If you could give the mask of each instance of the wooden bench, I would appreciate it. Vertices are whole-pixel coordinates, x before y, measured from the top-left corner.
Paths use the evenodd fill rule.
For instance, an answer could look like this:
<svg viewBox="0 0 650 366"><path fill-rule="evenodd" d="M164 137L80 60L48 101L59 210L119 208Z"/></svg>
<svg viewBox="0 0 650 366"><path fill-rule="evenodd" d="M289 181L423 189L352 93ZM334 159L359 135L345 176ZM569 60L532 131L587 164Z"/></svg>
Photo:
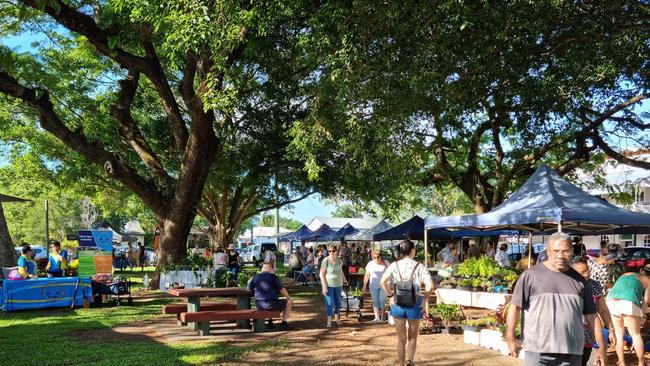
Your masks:
<svg viewBox="0 0 650 366"><path fill-rule="evenodd" d="M235 320L254 320L254 332L262 332L264 329L265 319L279 318L281 313L280 311L270 311L250 309L240 309L239 310L213 311L185 312L180 314L180 321L187 323L190 322L194 322L199 323L199 334L203 336L210 334L210 321L216 321L220 320L224 321Z"/></svg>
<svg viewBox="0 0 650 366"><path fill-rule="evenodd" d="M171 305L166 305L162 306L162 314L175 314L179 325L186 325L186 323L182 322L180 318L181 313L187 312L187 304L173 304ZM222 303L204 303L199 306L202 311L225 311L236 310L236 303L224 302Z"/></svg>

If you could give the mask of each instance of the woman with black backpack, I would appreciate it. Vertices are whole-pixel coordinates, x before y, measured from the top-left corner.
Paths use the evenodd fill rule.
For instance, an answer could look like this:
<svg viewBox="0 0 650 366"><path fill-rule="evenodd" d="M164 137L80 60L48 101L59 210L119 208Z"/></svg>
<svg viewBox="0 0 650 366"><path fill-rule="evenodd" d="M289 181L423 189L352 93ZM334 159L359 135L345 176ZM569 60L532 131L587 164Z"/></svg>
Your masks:
<svg viewBox="0 0 650 366"><path fill-rule="evenodd" d="M397 248L399 260L389 265L381 280L381 286L389 298L395 298L390 309L390 313L393 317L398 338L397 351L400 366L414 366L413 360L415 353L419 328L419 324L424 312L427 311L429 294L435 287L431 277L424 265L414 260L416 252L414 243L409 240L403 240ZM421 289L424 284L425 288L424 294Z"/></svg>

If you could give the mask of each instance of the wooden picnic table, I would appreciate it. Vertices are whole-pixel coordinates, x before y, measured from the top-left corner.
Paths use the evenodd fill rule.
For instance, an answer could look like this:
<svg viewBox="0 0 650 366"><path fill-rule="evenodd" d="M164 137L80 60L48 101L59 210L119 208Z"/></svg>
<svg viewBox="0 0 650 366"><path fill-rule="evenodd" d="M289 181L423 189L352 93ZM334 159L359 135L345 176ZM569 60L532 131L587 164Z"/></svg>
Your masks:
<svg viewBox="0 0 650 366"><path fill-rule="evenodd" d="M203 288L181 289L170 289L166 292L171 296L180 297L184 297L188 299L187 312L200 312L200 305L201 297L236 297L236 303L237 309L251 309L250 300L252 292L245 288L235 287L231 287L227 288ZM250 320L238 320L237 323L240 328L250 328ZM193 330L198 330L198 326L197 323L188 323L188 327Z"/></svg>

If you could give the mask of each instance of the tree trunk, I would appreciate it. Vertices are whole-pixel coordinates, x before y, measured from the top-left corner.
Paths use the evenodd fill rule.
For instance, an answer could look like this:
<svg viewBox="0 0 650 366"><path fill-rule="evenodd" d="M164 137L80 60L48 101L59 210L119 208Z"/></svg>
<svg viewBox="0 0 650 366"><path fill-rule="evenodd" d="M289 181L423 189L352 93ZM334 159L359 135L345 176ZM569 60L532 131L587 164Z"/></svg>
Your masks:
<svg viewBox="0 0 650 366"><path fill-rule="evenodd" d="M222 226L224 225L211 225L208 229L208 235L213 242L215 243L215 247L221 247L225 250L229 244L233 242L234 232L235 234L235 228L227 227Z"/></svg>
<svg viewBox="0 0 650 366"><path fill-rule="evenodd" d="M17 256L15 252L13 244L9 233L7 224L5 218L3 208L0 202L0 267L14 267L17 263Z"/></svg>
<svg viewBox="0 0 650 366"><path fill-rule="evenodd" d="M186 255L185 243L190 232L196 213L196 208L199 203L210 168L217 157L220 149L219 144L212 130L211 117L203 117L192 125L190 137L187 146L181 170L174 194L167 206L167 212L160 221L161 233L161 239L156 271L150 287L154 289L159 288L160 272L161 266L176 263Z"/></svg>

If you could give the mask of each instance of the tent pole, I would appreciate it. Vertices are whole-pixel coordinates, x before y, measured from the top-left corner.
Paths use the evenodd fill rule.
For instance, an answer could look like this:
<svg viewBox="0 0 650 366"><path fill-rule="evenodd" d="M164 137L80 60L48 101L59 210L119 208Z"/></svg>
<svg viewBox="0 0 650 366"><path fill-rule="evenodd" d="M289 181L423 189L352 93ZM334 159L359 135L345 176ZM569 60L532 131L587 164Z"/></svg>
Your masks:
<svg viewBox="0 0 650 366"><path fill-rule="evenodd" d="M558 222L558 232L562 232L562 222L560 222L562 221Z"/></svg>
<svg viewBox="0 0 650 366"><path fill-rule="evenodd" d="M428 255L428 231L426 227L425 226L424 233L424 261L425 267L428 267L429 266Z"/></svg>
<svg viewBox="0 0 650 366"><path fill-rule="evenodd" d="M532 232L529 231L528 240L528 268L529 270L531 266L532 248Z"/></svg>

